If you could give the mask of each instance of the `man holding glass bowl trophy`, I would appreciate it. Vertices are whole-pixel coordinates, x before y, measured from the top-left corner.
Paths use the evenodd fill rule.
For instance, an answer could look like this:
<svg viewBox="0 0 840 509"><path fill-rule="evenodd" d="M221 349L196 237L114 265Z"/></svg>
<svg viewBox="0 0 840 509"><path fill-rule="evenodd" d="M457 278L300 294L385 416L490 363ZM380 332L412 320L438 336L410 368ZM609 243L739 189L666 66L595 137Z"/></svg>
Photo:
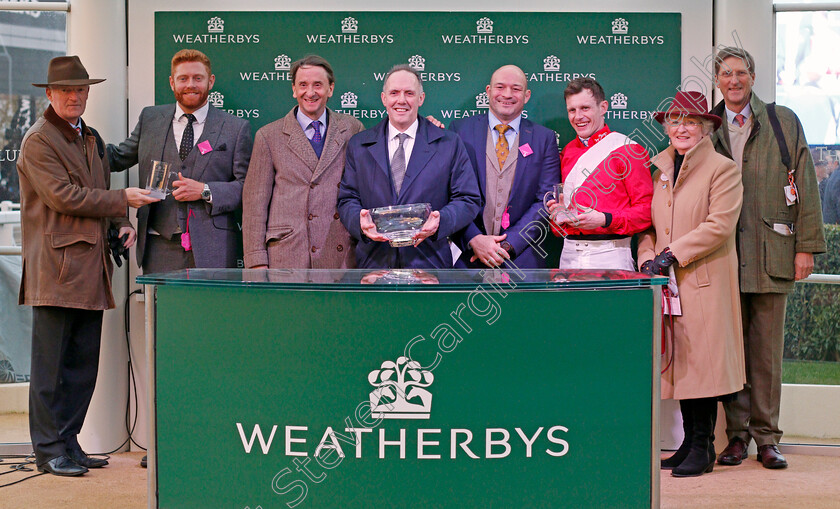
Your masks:
<svg viewBox="0 0 840 509"><path fill-rule="evenodd" d="M196 267L205 268L235 267L242 256L241 227L242 190L249 162L252 144L248 122L216 108L207 102L215 80L208 57L198 50L182 50L173 55L169 80L177 103L143 108L137 125L127 140L117 145L107 145L109 161L113 170L125 170L138 163L140 183L162 201L138 210L137 263L145 273L157 273Z"/></svg>
<svg viewBox="0 0 840 509"><path fill-rule="evenodd" d="M338 196L338 211L342 222L350 234L359 241L356 248L356 260L358 268L391 269L443 269L452 267L453 261L447 237L464 228L476 217L480 208L480 198L476 178L464 145L455 133L440 129L417 114L425 98L419 73L407 65L396 65L385 76L381 97L388 114L388 118L372 128L357 134L348 142L345 169Z"/></svg>
<svg viewBox="0 0 840 509"><path fill-rule="evenodd" d="M562 180L545 199L554 234L565 238L559 265L559 269L614 269L635 270L631 249L631 239L634 234L644 231L651 226L651 202L653 189L650 175L648 154L641 145L636 144L625 135L611 131L604 121L608 106L603 88L593 78L578 78L570 82L564 92L569 120L577 136L565 146L561 154L561 170Z"/></svg>

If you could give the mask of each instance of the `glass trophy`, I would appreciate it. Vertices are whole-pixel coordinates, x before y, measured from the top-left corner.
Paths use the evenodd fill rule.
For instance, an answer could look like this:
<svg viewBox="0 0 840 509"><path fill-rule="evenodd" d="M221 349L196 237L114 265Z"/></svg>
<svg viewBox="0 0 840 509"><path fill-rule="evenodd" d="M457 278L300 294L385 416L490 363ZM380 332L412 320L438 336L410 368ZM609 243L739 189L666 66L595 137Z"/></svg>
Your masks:
<svg viewBox="0 0 840 509"><path fill-rule="evenodd" d="M406 247L414 244L414 236L419 232L431 213L431 203L417 203L415 204L399 205L375 208L370 211L372 219L379 233L388 238L390 245L394 247Z"/></svg>

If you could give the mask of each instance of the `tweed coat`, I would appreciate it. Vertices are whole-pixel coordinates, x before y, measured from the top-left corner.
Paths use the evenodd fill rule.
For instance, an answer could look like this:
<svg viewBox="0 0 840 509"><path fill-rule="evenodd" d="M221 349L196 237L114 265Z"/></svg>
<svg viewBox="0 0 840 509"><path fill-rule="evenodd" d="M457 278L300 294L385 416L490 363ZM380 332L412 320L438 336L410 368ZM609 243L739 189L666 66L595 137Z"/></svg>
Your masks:
<svg viewBox="0 0 840 509"><path fill-rule="evenodd" d="M338 189L344 167L346 143L351 137L365 128L356 118L328 110L327 130L322 153L319 159L296 118L295 107L286 116L265 126L258 130L243 193L243 223L244 259L246 268L267 264L270 268L346 268L355 266L354 243L339 218L336 208Z"/></svg>
<svg viewBox="0 0 840 509"><path fill-rule="evenodd" d="M236 267L241 253L241 236L240 217L242 205L242 191L252 146L249 122L210 105L201 137L194 141L197 145L207 141L212 149L204 153L197 151L194 165L184 175L209 186L212 194L212 204L201 200L177 203L177 220L182 231L187 231L187 219L192 211L189 228L196 268L215 268ZM175 103L144 108L134 129L128 138L118 145L107 145L110 164L114 171L125 170L139 163L139 182L142 187L148 182L153 160L166 160L164 149L168 139L174 144L172 125L175 109ZM138 234L136 253L138 266L143 266L150 210L148 205L137 210ZM178 161L171 171L179 171Z"/></svg>
<svg viewBox="0 0 840 509"><path fill-rule="evenodd" d="M740 265L740 291L747 293L787 293L793 289L795 272L794 259L796 253L823 253L826 248L823 230L819 195L814 165L801 123L792 110L778 105L776 110L792 160L800 200L794 206L787 206L783 189L788 183L786 169L781 161L780 151L767 112L766 105L753 91L750 102L753 119L753 126L744 149L742 168L742 178L744 189L743 205L738 225L737 242ZM711 137L716 151L731 158L728 124L724 123ZM774 223L793 224L794 235L784 236L773 229ZM711 112L725 119L724 102L720 102Z"/></svg>
<svg viewBox="0 0 840 509"><path fill-rule="evenodd" d="M107 230L110 225L117 227L130 226L127 217L127 200L124 190L110 190L110 171L107 158L100 158L95 136L83 122L83 138L63 119L50 106L24 136L17 165L20 180L23 269L18 303L33 306L52 306L91 310L103 310L115 307L111 289L112 263L107 241Z"/></svg>
<svg viewBox="0 0 840 509"><path fill-rule="evenodd" d="M735 230L741 207L743 189L738 169L734 162L715 152L708 135L687 152L676 183L673 182L674 148L670 147L651 159L658 169L654 174L654 192L651 206L653 227L640 236L638 251L639 265L651 259L668 246L678 261L675 272L683 316L674 317L673 340L673 362L662 375L661 394L662 399L691 399L729 394L741 390L745 382L745 367L738 281L738 264L735 245Z"/></svg>

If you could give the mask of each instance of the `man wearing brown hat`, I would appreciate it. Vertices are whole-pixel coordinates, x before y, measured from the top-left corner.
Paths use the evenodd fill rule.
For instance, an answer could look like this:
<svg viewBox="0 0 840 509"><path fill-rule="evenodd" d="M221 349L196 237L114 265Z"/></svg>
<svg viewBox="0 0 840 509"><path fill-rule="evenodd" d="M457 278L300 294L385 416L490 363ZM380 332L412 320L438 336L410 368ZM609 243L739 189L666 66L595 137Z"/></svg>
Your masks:
<svg viewBox="0 0 840 509"><path fill-rule="evenodd" d="M50 61L47 82L34 86L45 87L50 106L23 138L17 166L20 179L23 270L19 302L33 307L32 357L29 399L30 432L38 470L64 476L82 475L90 468L103 467L108 461L87 456L77 441L93 392L97 375L103 310L115 307L111 289L112 266L107 238L108 227L117 228L125 248L133 245L136 235L127 218L127 206L138 207L156 201L139 188L109 190L110 171L102 139L80 118L85 110L90 85L105 80L91 79L77 56L55 57Z"/></svg>

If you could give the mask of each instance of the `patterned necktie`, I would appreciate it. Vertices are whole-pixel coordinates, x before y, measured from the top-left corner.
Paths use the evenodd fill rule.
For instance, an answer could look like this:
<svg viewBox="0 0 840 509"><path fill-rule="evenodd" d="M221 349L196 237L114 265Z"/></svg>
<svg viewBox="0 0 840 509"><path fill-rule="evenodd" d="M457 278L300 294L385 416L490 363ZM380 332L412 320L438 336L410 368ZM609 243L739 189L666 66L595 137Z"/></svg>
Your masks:
<svg viewBox="0 0 840 509"><path fill-rule="evenodd" d="M194 132L192 123L196 121L196 117L192 114L188 113L184 115L187 119L188 123L183 133L179 151L179 156L182 161L185 160L193 147L194 141Z"/></svg>
<svg viewBox="0 0 840 509"><path fill-rule="evenodd" d="M509 155L509 146L505 134L508 129L511 127L503 124L499 124L494 127L500 133L495 148L500 170L504 168L505 162Z"/></svg>
<svg viewBox="0 0 840 509"><path fill-rule="evenodd" d="M403 143L410 136L404 133L400 133L396 136L399 140L399 145L395 152L391 161L391 169L397 194L399 195L404 178L405 177L406 167L405 153Z"/></svg>
<svg viewBox="0 0 840 509"><path fill-rule="evenodd" d="M77 126L74 127L74 128L79 136L81 136L82 132L81 131L81 127Z"/></svg>
<svg viewBox="0 0 840 509"><path fill-rule="evenodd" d="M321 143L322 139L322 135L320 129L321 124L320 121L315 121L311 122L310 126L311 125L314 129L314 134L312 140L313 142L317 143Z"/></svg>
<svg viewBox="0 0 840 509"><path fill-rule="evenodd" d="M734 118L739 127L743 127L744 126L746 121L746 117L745 116L741 114L737 114Z"/></svg>

